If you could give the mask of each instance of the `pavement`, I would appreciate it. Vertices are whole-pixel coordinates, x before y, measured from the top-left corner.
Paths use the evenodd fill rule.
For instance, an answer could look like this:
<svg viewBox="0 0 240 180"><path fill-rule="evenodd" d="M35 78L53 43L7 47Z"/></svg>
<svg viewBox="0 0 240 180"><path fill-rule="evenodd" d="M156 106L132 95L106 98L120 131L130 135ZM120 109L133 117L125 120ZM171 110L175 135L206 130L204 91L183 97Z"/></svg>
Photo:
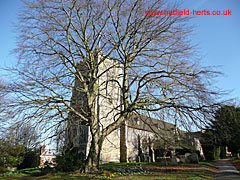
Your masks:
<svg viewBox="0 0 240 180"><path fill-rule="evenodd" d="M216 161L216 165L218 166L220 171L219 172L215 174L214 179L215 180L240 180L240 173L233 165L229 160L218 160L220 161Z"/></svg>

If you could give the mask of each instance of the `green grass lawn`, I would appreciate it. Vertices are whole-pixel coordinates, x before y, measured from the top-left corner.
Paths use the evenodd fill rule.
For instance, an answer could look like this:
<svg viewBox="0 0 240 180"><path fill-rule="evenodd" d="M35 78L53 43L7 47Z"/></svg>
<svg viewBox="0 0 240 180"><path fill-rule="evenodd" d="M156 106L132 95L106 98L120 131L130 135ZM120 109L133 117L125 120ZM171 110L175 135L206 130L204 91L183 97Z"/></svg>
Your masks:
<svg viewBox="0 0 240 180"><path fill-rule="evenodd" d="M23 180L53 180L57 179L66 180L71 179L69 180L83 179L81 180L93 179L97 179L93 177L96 175L88 175L84 174L72 175L71 173L67 173L51 171L37 168L32 168L30 169L26 169L18 171L19 172L12 175L11 174L10 172L9 175L7 173L5 174L9 176L4 176L0 177L1 180Z"/></svg>
<svg viewBox="0 0 240 180"><path fill-rule="evenodd" d="M187 164L176 166L161 166L157 163L109 163L101 165L101 173L97 174L70 173L57 172L54 170L47 170L36 168L26 169L18 171L17 170L18 174L13 174L10 176L0 177L0 179L23 180L48 180L46 179L53 180L57 179L66 180L75 180L80 179L84 180L91 179L117 179L122 180L126 179L135 180L177 180L208 180L213 179L214 174L217 170L215 166L211 163L207 162L201 162L198 164ZM136 172L134 171L139 170Z"/></svg>

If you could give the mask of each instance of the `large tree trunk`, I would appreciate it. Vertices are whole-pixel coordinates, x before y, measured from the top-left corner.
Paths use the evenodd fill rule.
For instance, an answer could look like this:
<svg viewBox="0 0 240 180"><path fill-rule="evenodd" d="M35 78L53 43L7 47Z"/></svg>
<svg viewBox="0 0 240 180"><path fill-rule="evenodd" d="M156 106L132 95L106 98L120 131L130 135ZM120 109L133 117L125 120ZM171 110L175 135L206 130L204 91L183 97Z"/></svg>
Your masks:
<svg viewBox="0 0 240 180"><path fill-rule="evenodd" d="M120 128L120 162L127 162L127 154L126 139L126 126L124 121Z"/></svg>
<svg viewBox="0 0 240 180"><path fill-rule="evenodd" d="M95 134L92 134L92 138L90 147L87 159L86 160L85 164L83 168L83 171L86 173L93 172L97 172L99 170L100 156L101 151L102 147L103 140L103 136L100 136L100 131Z"/></svg>

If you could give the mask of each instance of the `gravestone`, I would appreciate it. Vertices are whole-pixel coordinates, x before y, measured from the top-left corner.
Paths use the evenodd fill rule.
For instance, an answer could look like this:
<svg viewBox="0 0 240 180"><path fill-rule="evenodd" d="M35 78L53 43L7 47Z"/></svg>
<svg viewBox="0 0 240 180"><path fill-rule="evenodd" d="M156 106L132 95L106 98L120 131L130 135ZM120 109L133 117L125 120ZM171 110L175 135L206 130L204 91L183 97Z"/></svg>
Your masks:
<svg viewBox="0 0 240 180"><path fill-rule="evenodd" d="M178 164L177 159L178 158L174 157L172 158L171 159L171 165L177 166Z"/></svg>
<svg viewBox="0 0 240 180"><path fill-rule="evenodd" d="M192 153L189 157L188 155L188 161L189 159L190 163L198 163L199 161L198 155L195 153L193 155Z"/></svg>

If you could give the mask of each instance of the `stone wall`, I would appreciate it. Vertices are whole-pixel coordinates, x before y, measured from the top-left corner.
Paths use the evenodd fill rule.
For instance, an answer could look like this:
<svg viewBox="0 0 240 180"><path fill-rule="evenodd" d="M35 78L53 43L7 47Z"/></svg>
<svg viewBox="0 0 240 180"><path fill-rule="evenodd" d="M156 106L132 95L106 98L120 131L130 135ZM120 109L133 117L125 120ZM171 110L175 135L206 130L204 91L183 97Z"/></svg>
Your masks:
<svg viewBox="0 0 240 180"><path fill-rule="evenodd" d="M154 135L155 134L151 132L138 129L130 128L132 127L127 127L127 158L129 162L144 161L148 161L147 157L151 156L150 155L149 152L149 148L151 148L153 152L153 144L152 145L149 141L149 137L151 139L153 139ZM142 159L140 158L142 152ZM154 157L153 158L152 160L154 161ZM152 155L154 156L154 154Z"/></svg>

